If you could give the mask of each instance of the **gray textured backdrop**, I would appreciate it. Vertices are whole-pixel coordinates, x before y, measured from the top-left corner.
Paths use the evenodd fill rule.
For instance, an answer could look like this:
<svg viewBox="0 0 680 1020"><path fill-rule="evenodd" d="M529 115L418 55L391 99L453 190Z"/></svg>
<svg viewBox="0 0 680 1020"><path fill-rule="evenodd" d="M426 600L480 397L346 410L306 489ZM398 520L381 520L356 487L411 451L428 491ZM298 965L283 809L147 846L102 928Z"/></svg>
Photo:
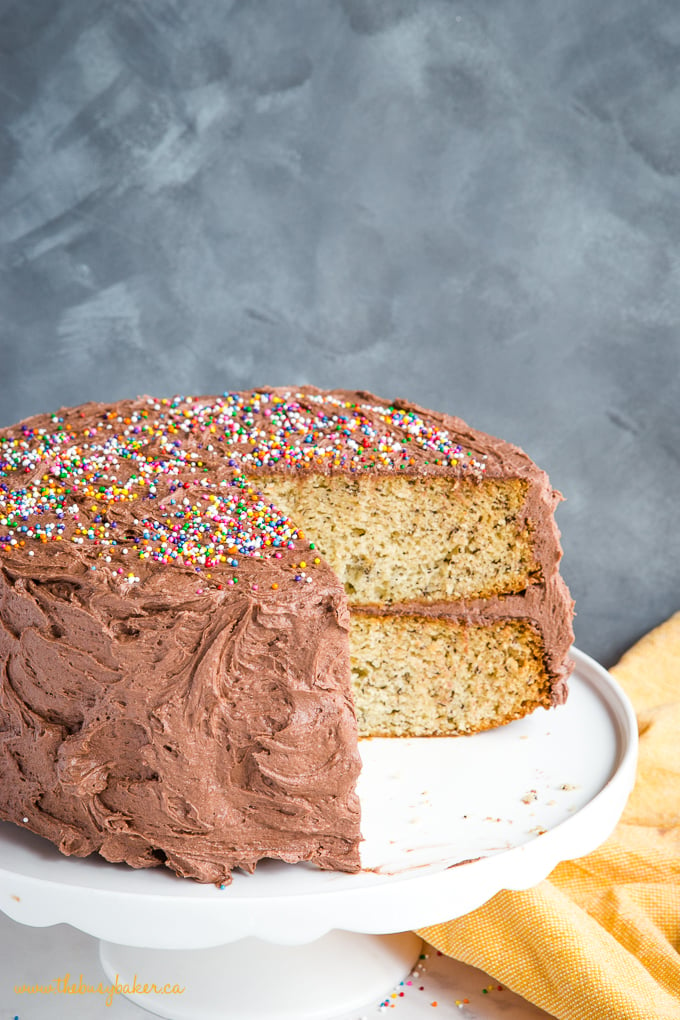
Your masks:
<svg viewBox="0 0 680 1020"><path fill-rule="evenodd" d="M680 414L680 5L674 0L573 0L541 4L532 0L330 0L237 2L164 0L6 0L0 4L0 425L60 405L141 393L213 392L272 383L364 387L449 411L525 447L568 498L558 513L565 549L564 572L578 604L577 643L607 665L645 630L679 608Z"/></svg>

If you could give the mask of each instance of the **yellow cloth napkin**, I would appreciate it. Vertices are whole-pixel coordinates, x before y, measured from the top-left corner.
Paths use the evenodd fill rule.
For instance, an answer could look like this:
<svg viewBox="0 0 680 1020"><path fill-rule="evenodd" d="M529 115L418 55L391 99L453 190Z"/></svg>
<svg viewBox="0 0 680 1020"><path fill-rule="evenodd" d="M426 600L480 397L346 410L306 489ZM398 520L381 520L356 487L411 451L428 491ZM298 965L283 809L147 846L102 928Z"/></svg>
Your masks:
<svg viewBox="0 0 680 1020"><path fill-rule="evenodd" d="M547 879L528 891L501 891L482 907L460 918L420 930L419 935L440 951L483 970L559 1020L680 1020L680 612L640 640L611 671L631 699L638 718L640 749L636 783L621 821L610 838L592 854L560 864Z"/></svg>

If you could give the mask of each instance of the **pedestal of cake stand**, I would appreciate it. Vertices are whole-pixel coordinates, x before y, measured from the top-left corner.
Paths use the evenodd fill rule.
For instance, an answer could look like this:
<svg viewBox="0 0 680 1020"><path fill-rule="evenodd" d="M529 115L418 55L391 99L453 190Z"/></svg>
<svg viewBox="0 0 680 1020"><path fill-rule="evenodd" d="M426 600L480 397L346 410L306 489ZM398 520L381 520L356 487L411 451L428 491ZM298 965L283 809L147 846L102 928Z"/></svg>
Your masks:
<svg viewBox="0 0 680 1020"><path fill-rule="evenodd" d="M468 913L502 889L526 889L543 879L560 861L590 853L610 834L622 812L636 775L637 725L632 708L613 678L594 661L575 650L576 667L567 704L550 712L542 710L500 729L461 739L366 741L362 746L362 873L349 875L265 860L252 876L235 874L233 884L223 890L179 880L164 870L137 871L96 858L64 858L51 844L14 825L0 822L0 909L18 922L41 927L65 922L101 940L100 956L109 979L134 1001L157 1015L180 1020L321 1020L377 1005L412 968L420 943L409 931Z"/></svg>
<svg viewBox="0 0 680 1020"><path fill-rule="evenodd" d="M410 973L422 950L423 941L411 932L389 935L379 935L334 931L304 946L275 945L252 937L212 949L192 950L141 950L100 941L100 960L110 982L127 989L128 997L145 1009L169 1020L326 1020L378 1003ZM164 991L157 993L134 992L135 980L140 990L145 980L153 980Z"/></svg>

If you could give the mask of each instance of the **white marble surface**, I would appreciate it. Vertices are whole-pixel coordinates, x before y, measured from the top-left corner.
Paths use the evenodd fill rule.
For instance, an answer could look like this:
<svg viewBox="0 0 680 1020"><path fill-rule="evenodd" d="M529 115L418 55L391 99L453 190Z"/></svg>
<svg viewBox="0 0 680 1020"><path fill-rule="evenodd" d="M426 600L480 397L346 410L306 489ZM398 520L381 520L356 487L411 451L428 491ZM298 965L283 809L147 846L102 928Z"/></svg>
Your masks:
<svg viewBox="0 0 680 1020"><path fill-rule="evenodd" d="M62 988L67 974L69 983L79 983L82 973L83 985L108 981L99 963L97 941L64 925L43 930L19 925L0 913L0 1016L5 1020L125 1020L140 1020L151 1014L117 995L107 1007L105 994L17 994L15 986L53 983ZM409 975L404 984L384 990L386 998L336 1020L373 1020L389 1017L399 1020L548 1020L549 1015L498 984L490 975L441 955L429 946L423 946L424 959L419 960L417 972ZM224 1020L240 1020L229 1012L229 988L224 987Z"/></svg>

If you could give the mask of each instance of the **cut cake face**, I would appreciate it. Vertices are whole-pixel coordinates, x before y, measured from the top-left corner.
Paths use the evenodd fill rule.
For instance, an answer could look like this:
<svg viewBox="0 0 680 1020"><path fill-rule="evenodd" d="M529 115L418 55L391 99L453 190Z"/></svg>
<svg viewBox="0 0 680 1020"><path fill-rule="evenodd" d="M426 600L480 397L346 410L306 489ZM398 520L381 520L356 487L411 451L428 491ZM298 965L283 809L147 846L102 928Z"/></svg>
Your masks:
<svg viewBox="0 0 680 1020"><path fill-rule="evenodd" d="M66 854L99 854L140 868L164 864L182 876L226 884L234 866L250 870L265 856L350 871L359 869L358 731L364 735L429 735L477 731L564 699L573 607L557 571L561 551L552 513L559 497L529 458L511 445L474 432L459 421L400 402L390 404L370 395L302 387L169 400L151 398L66 409L0 431L0 816L47 837Z"/></svg>

